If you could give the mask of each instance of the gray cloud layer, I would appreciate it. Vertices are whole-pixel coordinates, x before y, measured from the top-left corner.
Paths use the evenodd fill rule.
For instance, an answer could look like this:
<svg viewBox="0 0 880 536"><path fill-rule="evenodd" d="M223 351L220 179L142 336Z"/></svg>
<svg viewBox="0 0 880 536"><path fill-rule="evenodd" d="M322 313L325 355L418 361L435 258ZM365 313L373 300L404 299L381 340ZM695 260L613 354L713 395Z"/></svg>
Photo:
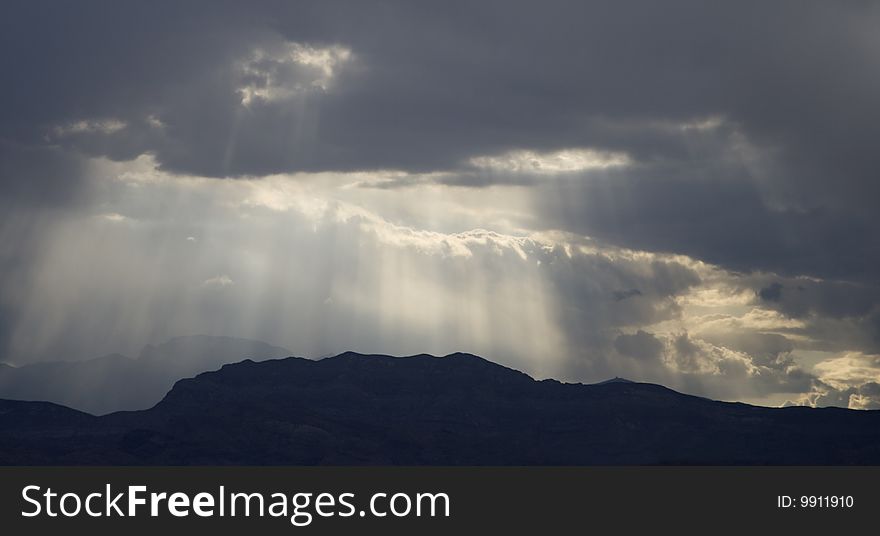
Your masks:
<svg viewBox="0 0 880 536"><path fill-rule="evenodd" d="M474 225L518 235L561 232L567 236L589 236L604 248L618 247L656 254L648 261L598 255L569 255L561 245L529 252L528 259L541 262L541 277L517 272L518 255L470 259L484 273L538 277L566 339L584 355L563 368L574 378L630 370L669 383L694 381L693 390L740 396L735 382L767 383L759 392L825 391L824 398L868 399L873 388L825 384L793 365L796 352L880 352L880 261L876 138L880 139L879 7L867 2L543 2L446 2L429 5L406 2L108 2L15 2L7 5L0 26L0 69L12 75L0 88L0 231L4 297L0 302L0 344L8 354L39 302L24 290L49 261L72 265L74 253L52 242L58 227L89 212L133 221L186 220L161 200L194 217L174 230L174 237L226 224L212 212L217 199L193 189L142 187L153 199L139 199L119 184L95 179L95 162L129 162L147 153L165 175L252 179L275 173L372 172L371 179L359 182L361 200L397 195L403 200L372 205L386 224L421 230L463 231L454 216L433 217L423 195L467 189L525 191L525 201L513 211L506 197L487 197L494 220L470 218ZM726 270L725 288L744 290L756 309L779 315L779 326L756 328L713 317L697 333L649 328L683 316L681 300L714 282L666 254L681 254ZM322 264L300 274L302 285L331 286L321 278L349 259L346 247L329 257L327 242L380 254L350 223L329 222L323 240L304 233L296 246ZM205 306L223 318L247 301L235 263L210 252L214 273L190 276L238 300ZM175 308L186 308L143 281L119 281L118 294L93 296L95 309L120 307L111 296L153 294L157 298L137 314L168 319ZM145 236L127 237L148 251L151 244L171 267L186 257L177 239L154 228ZM429 258L421 268L453 291L466 269ZM91 328L76 323L58 328L48 349L92 338ZM138 347L164 329L145 325L118 335L118 343ZM320 310L327 296L311 288L301 303ZM127 249L125 239L92 254L112 257ZM267 294L265 308L293 312ZM218 320L216 326L243 326L245 318ZM240 237L259 230L241 222ZM334 308L335 320L355 313ZM705 387L710 369L719 385Z"/></svg>
<svg viewBox="0 0 880 536"><path fill-rule="evenodd" d="M627 152L639 166L634 169L562 185L564 203L546 194L550 223L638 246L694 254L739 270L752 268L877 281L872 267L879 260L873 202L879 192L872 174L879 164L873 145L880 118L874 99L880 87L876 6L859 2L740 2L723 6L694 2L551 2L538 7L531 3L450 3L432 7L392 2L374 4L325 2L235 4L87 2L69 6L29 2L14 4L4 18L1 68L16 75L0 92L7 109L0 124L5 150L26 153L5 158L14 162L49 146L125 160L150 150L167 170L213 176L238 176L302 170L400 169L413 171L466 170L469 158L520 148L547 150L581 146ZM353 55L335 68L330 85L315 86L316 70L287 60L282 47L287 42L346 47ZM281 84L300 84L300 90L242 105L242 87L268 90ZM681 126L715 117L724 121L714 132L683 131ZM5 182L40 181L19 166L4 172ZM460 179L465 183L512 179L510 174L478 174ZM70 181L48 165L40 174L56 187ZM109 133L99 122L116 121L125 126ZM29 189L6 184L9 191Z"/></svg>

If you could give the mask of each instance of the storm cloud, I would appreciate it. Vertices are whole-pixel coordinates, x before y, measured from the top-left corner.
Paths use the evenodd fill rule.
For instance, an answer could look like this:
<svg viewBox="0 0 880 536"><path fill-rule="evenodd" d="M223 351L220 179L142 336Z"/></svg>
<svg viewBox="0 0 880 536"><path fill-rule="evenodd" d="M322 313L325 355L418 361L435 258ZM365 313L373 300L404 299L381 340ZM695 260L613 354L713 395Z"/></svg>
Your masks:
<svg viewBox="0 0 880 536"><path fill-rule="evenodd" d="M9 76L0 89L1 358L21 363L53 358L76 359L137 348L176 335L211 333L259 338L312 357L349 349L390 353L471 351L540 375L585 382L621 374L712 396L768 403L828 401L867 408L880 341L880 262L876 139L880 139L879 7L867 2L503 2L109 2L36 2L8 3L0 24L0 67Z"/></svg>

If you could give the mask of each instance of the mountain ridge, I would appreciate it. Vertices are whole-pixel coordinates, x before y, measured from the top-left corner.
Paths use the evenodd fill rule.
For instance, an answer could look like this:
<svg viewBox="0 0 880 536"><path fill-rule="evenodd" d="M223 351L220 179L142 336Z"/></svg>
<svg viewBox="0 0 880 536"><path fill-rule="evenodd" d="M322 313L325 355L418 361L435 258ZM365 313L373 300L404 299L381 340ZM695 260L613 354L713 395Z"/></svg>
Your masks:
<svg viewBox="0 0 880 536"><path fill-rule="evenodd" d="M614 382L589 385L540 380L476 356L465 355L396 357L349 352L317 361L294 357L261 361L246 360L176 382L165 398L148 410L118 412L98 417L50 404L0 401L0 463L10 465L46 464L205 465L653 465L657 464L716 465L804 465L877 464L880 460L880 412L827 408L767 408L685 395L656 384Z"/></svg>

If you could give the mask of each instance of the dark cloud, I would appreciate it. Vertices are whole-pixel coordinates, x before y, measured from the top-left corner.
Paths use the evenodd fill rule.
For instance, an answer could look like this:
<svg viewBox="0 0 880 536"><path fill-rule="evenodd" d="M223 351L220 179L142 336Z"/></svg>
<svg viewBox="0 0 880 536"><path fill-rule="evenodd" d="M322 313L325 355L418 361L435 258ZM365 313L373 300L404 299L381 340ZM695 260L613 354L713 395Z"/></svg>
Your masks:
<svg viewBox="0 0 880 536"><path fill-rule="evenodd" d="M782 294L784 286L778 282L774 282L767 286L762 288L758 291L758 295L762 300L776 302L780 301Z"/></svg>
<svg viewBox="0 0 880 536"><path fill-rule="evenodd" d="M627 290L622 290L614 291L612 294L615 300L619 301L624 300L631 297L643 295L639 289L629 289Z"/></svg>
<svg viewBox="0 0 880 536"><path fill-rule="evenodd" d="M739 2L722 6L700 2L552 2L539 6L523 2L446 3L432 7L401 2L323 2L281 3L80 2L73 6L39 2L13 2L4 13L0 67L15 76L0 91L6 108L0 121L0 138L26 152L49 144L79 153L125 159L151 151L166 170L212 176L250 176L289 171L388 169L454 172L438 179L467 186L502 182L535 183L535 178L507 172L473 171L468 159L522 148L537 151L583 147L628 153L636 167L542 190L546 220L538 224L589 233L630 247L686 253L734 269L876 281L878 225L873 202L880 192L872 174L880 163L872 142L880 133L880 113L874 103L880 82L875 64L877 6L859 2ZM333 70L331 83L316 85L316 66L290 62L283 46L292 42L317 48L346 47L353 56ZM4 190L19 190L27 163L3 171ZM124 127L110 132L97 128L69 128L82 122L119 121ZM242 87L265 92L244 106Z"/></svg>
<svg viewBox="0 0 880 536"><path fill-rule="evenodd" d="M801 342L802 347L822 351L858 350L869 353L880 353L880 288L874 284L858 282L819 280L808 278L793 278L780 281L774 276L764 274L742 278L746 289L754 289L757 306L778 312L786 318L795 319L801 324L797 327L784 327L779 331L796 337L805 338L807 342Z"/></svg>
<svg viewBox="0 0 880 536"><path fill-rule="evenodd" d="M615 339L614 345L616 350L621 354L641 360L660 360L664 349L663 343L652 334L640 330L633 334L622 334Z"/></svg>
<svg viewBox="0 0 880 536"><path fill-rule="evenodd" d="M795 348L791 340L785 336L775 333L766 333L745 330L741 331L731 331L724 333L701 333L701 338L714 344L738 351L750 356L754 364L767 367L784 369L794 364L791 353Z"/></svg>
<svg viewBox="0 0 880 536"><path fill-rule="evenodd" d="M805 212L770 208L762 199L761 193L753 183L721 176L692 177L692 170L683 169L660 174L656 170L643 172L616 172L609 175L541 184L537 203L543 216L539 223L547 227L568 229L636 249L682 253L737 271L748 272L759 270L790 276L805 275L877 284L877 272L873 268L880 259L880 248L872 237L880 230L880 223L825 211Z"/></svg>

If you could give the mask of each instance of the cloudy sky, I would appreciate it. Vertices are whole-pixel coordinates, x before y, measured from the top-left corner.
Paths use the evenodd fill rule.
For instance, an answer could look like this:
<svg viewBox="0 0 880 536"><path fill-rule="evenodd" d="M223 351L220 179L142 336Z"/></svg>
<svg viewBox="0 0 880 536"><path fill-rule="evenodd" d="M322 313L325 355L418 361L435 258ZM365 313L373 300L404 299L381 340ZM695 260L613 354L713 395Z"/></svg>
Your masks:
<svg viewBox="0 0 880 536"><path fill-rule="evenodd" d="M312 358L350 350L396 354L472 352L537 376L591 382L618 375L715 398L773 405L792 403L880 408L880 218L875 207L880 196L880 6L872 2L554 2L340 2L314 2L5 2L0 26L0 330L0 361L16 364L127 353L177 335L212 334L260 339Z"/></svg>

